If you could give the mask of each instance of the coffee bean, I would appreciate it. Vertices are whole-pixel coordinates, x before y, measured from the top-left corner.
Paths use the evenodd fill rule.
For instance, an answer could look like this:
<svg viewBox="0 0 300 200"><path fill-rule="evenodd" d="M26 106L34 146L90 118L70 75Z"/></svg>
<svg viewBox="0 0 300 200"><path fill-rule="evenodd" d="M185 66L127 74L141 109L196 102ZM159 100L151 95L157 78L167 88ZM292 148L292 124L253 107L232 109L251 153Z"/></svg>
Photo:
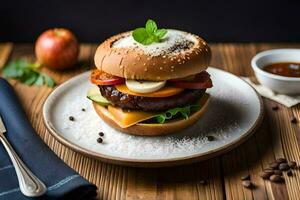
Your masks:
<svg viewBox="0 0 300 200"><path fill-rule="evenodd" d="M69 116L69 120L72 121L76 120L75 119L73 116Z"/></svg>
<svg viewBox="0 0 300 200"><path fill-rule="evenodd" d="M271 163L268 165L273 169L278 169L279 163L275 162Z"/></svg>
<svg viewBox="0 0 300 200"><path fill-rule="evenodd" d="M297 164L296 163L295 161L289 161L288 164L289 167L293 169L295 168Z"/></svg>
<svg viewBox="0 0 300 200"><path fill-rule="evenodd" d="M241 180L250 180L250 175L248 174L246 175L241 177Z"/></svg>
<svg viewBox="0 0 300 200"><path fill-rule="evenodd" d="M104 133L103 132L99 132L99 136L102 137L104 136Z"/></svg>
<svg viewBox="0 0 300 200"><path fill-rule="evenodd" d="M265 170L261 172L259 173L261 174L259 174L261 178L266 179L268 179L272 174L273 176L274 172L273 170Z"/></svg>
<svg viewBox="0 0 300 200"><path fill-rule="evenodd" d="M283 180L283 178L279 175L274 174L272 175L271 175L269 179L271 180L269 181L276 182L279 183L277 182L282 182Z"/></svg>
<svg viewBox="0 0 300 200"><path fill-rule="evenodd" d="M297 123L297 119L294 115L292 118L291 116L290 122L293 123Z"/></svg>
<svg viewBox="0 0 300 200"><path fill-rule="evenodd" d="M206 136L206 137L208 141L212 141L216 138L213 136Z"/></svg>
<svg viewBox="0 0 300 200"><path fill-rule="evenodd" d="M276 111L280 108L277 106L278 105L272 107L273 112L274 111Z"/></svg>
<svg viewBox="0 0 300 200"><path fill-rule="evenodd" d="M286 171L290 169L289 165L286 163L282 163L279 165L279 169L282 171Z"/></svg>
<svg viewBox="0 0 300 200"><path fill-rule="evenodd" d="M274 170L274 174L282 176L280 175L282 175L282 171L280 170Z"/></svg>
<svg viewBox="0 0 300 200"><path fill-rule="evenodd" d="M252 182L248 180L244 180L243 179L242 184L245 188L251 188L252 186Z"/></svg>
<svg viewBox="0 0 300 200"><path fill-rule="evenodd" d="M294 175L293 174L291 170L289 170L288 172L287 170L287 175L290 176Z"/></svg>
<svg viewBox="0 0 300 200"><path fill-rule="evenodd" d="M280 164L281 163L286 163L288 161L284 158L280 158L276 159L276 162Z"/></svg>
<svg viewBox="0 0 300 200"><path fill-rule="evenodd" d="M103 141L103 139L102 138L98 138L97 141L98 143L102 143Z"/></svg>

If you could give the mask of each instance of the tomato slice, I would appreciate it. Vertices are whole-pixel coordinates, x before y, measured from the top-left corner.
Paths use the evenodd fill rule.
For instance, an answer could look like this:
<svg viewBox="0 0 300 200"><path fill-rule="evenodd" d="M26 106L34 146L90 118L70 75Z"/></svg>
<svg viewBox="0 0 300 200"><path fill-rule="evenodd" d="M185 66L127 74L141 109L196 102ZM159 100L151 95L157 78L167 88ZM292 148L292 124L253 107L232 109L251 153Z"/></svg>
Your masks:
<svg viewBox="0 0 300 200"><path fill-rule="evenodd" d="M124 80L126 79L119 77L106 73L103 71L96 69L94 70L92 70L91 74L90 79L93 84L100 85L115 85L122 84L126 81Z"/></svg>
<svg viewBox="0 0 300 200"><path fill-rule="evenodd" d="M212 82L210 78L210 75L205 71L202 72L198 74L196 74L194 79L190 81L185 81L181 79L175 79L169 80L173 85L179 88L190 89L203 89L210 88L213 86Z"/></svg>

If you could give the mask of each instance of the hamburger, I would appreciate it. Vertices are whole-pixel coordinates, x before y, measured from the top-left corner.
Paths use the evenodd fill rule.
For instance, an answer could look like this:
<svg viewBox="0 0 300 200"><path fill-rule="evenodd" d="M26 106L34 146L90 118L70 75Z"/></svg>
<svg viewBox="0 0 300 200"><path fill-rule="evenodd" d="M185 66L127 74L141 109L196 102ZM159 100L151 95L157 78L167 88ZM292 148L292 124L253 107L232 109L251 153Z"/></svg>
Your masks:
<svg viewBox="0 0 300 200"><path fill-rule="evenodd" d="M211 51L208 45L203 39L196 35L182 31L170 29L158 29L156 24L153 20L148 20L145 28L140 28L113 36L100 44L96 51L94 58L95 64L97 69L92 70L90 78L92 83L98 86L88 91L88 98L93 101L93 105L95 110L102 120L114 128L126 133L137 135L146 135L151 136L168 134L182 129L196 122L206 110L209 100L209 96L205 91L213 86L210 76L206 71L211 59Z"/></svg>

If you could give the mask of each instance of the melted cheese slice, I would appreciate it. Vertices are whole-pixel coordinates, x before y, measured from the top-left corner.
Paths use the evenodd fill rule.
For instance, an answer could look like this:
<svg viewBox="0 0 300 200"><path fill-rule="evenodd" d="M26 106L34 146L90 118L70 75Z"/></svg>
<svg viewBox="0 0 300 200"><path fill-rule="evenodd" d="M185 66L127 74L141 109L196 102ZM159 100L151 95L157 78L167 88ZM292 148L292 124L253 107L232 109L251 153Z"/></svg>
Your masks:
<svg viewBox="0 0 300 200"><path fill-rule="evenodd" d="M124 111L122 108L116 107L109 105L107 108L109 113L112 115L114 121L122 128L126 128L133 125L138 123L139 122L149 119L155 116L156 114L157 113L152 113L140 111Z"/></svg>
<svg viewBox="0 0 300 200"><path fill-rule="evenodd" d="M120 84L115 86L117 90L123 93L124 93L136 96L153 97L166 97L175 95L183 91L185 89L179 88L168 86L166 86L157 91L149 93L137 93L130 90L128 88L125 84Z"/></svg>

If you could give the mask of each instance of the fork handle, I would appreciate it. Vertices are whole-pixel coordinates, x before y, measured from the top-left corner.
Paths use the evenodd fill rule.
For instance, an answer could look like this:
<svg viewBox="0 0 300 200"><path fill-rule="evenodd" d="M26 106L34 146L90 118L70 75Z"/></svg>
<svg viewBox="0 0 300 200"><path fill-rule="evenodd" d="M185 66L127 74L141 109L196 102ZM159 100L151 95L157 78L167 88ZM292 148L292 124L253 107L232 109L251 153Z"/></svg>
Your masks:
<svg viewBox="0 0 300 200"><path fill-rule="evenodd" d="M26 196L31 197L35 197L43 195L47 190L45 184L41 181L30 171L19 157L3 134L0 134L0 139L4 146L12 162L16 172L21 192Z"/></svg>

